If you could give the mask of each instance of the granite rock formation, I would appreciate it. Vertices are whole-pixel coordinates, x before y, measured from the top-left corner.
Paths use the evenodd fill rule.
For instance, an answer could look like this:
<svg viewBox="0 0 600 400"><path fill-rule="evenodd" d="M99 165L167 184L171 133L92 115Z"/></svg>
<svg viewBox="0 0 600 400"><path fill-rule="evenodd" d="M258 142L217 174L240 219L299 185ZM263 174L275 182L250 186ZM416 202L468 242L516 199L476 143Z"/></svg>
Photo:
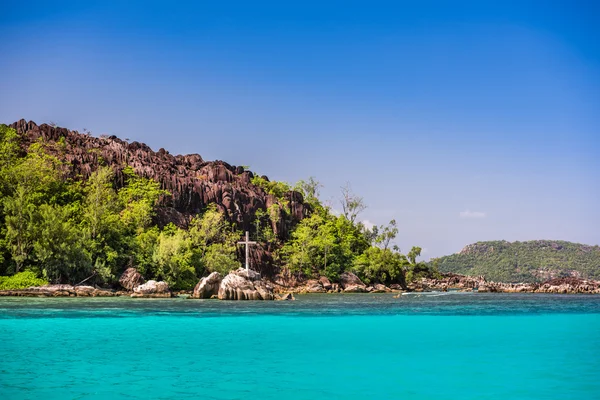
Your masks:
<svg viewBox="0 0 600 400"><path fill-rule="evenodd" d="M120 285L127 290L132 291L136 287L142 285L145 281L141 274L140 274L136 268L131 267L124 271L119 280Z"/></svg>
<svg viewBox="0 0 600 400"><path fill-rule="evenodd" d="M167 282L150 280L150 281L138 286L133 289L134 293L130 297L140 297L163 298L167 298L172 297L172 295Z"/></svg>
<svg viewBox="0 0 600 400"><path fill-rule="evenodd" d="M201 299L210 299L212 296L217 295L223 278L219 272L212 272L210 275L201 279L196 286L193 291L192 298Z"/></svg>
<svg viewBox="0 0 600 400"><path fill-rule="evenodd" d="M355 293L366 292L367 286L361 281L359 277L354 274L350 272L345 272L340 275L340 285L344 292Z"/></svg>
<svg viewBox="0 0 600 400"><path fill-rule="evenodd" d="M218 292L218 298L221 300L274 300L273 289L271 285L262 279L260 274L252 270L247 270L243 268L238 269L230 272L221 282Z"/></svg>

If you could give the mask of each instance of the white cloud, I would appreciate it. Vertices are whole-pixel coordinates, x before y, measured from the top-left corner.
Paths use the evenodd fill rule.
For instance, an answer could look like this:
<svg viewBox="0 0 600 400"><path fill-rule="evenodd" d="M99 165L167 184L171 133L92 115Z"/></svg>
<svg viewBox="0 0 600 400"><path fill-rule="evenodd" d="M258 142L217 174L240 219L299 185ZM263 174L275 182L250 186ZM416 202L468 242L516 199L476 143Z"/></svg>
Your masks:
<svg viewBox="0 0 600 400"><path fill-rule="evenodd" d="M363 220L362 223L366 229L371 230L372 230L375 225L375 224L368 220Z"/></svg>
<svg viewBox="0 0 600 400"><path fill-rule="evenodd" d="M466 210L461 212L460 211L459 216L462 218L484 218L486 217L486 213L485 212L475 211Z"/></svg>

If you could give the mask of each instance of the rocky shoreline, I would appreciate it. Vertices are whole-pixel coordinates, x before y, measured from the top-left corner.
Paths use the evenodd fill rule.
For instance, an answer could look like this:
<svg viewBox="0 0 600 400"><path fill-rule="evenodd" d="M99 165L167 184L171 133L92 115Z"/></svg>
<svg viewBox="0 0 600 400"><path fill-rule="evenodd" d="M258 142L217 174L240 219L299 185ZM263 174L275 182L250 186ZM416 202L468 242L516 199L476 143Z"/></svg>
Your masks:
<svg viewBox="0 0 600 400"><path fill-rule="evenodd" d="M411 291L447 291L451 290L474 291L481 293L487 292L500 293L544 293L567 294L600 294L600 281L580 279L572 277L556 278L540 283L508 283L488 281L483 276L475 277L453 274L447 274L441 279L423 279L408 286Z"/></svg>
<svg viewBox="0 0 600 400"><path fill-rule="evenodd" d="M293 294L326 293L388 293L442 291L455 291L487 293L543 293L566 294L600 294L600 281L571 278L557 278L541 283L505 283L488 281L482 276L476 277L453 274L446 274L440 279L423 278L404 287L397 284L386 286L382 284L365 285L354 273L344 272L337 283L332 283L327 277L285 284L280 280L270 281L265 279L257 272L240 268L223 277L216 271L200 280L192 292L186 291L172 292L166 282L150 280L146 282L135 268L128 268L119 279L123 290L106 289L90 286L77 286L60 284L11 290L0 290L0 296L31 297L110 297L123 296L135 298L170 298L182 295L194 299L247 300L294 300Z"/></svg>

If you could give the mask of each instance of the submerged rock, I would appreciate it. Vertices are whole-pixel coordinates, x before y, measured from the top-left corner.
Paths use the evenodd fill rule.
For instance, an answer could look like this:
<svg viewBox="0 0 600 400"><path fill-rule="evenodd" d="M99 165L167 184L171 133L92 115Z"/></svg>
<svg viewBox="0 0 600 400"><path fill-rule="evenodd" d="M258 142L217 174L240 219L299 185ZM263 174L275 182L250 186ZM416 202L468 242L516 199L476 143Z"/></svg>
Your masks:
<svg viewBox="0 0 600 400"><path fill-rule="evenodd" d="M130 297L141 297L164 298L168 298L172 296L167 283L163 281L157 281L151 280L143 284L138 286L134 288L134 292Z"/></svg>
<svg viewBox="0 0 600 400"><path fill-rule="evenodd" d="M201 299L210 299L214 295L218 295L219 288L223 278L219 272L212 272L209 276L202 278L198 283L194 289L192 296L192 298Z"/></svg>
<svg viewBox="0 0 600 400"><path fill-rule="evenodd" d="M221 300L274 300L273 288L270 284L262 280L260 274L252 270L247 270L243 268L238 269L230 272L221 282L218 292L218 298Z"/></svg>
<svg viewBox="0 0 600 400"><path fill-rule="evenodd" d="M282 301L294 301L295 299L295 298L292 293L288 293L286 294L278 294L275 296L275 300Z"/></svg>

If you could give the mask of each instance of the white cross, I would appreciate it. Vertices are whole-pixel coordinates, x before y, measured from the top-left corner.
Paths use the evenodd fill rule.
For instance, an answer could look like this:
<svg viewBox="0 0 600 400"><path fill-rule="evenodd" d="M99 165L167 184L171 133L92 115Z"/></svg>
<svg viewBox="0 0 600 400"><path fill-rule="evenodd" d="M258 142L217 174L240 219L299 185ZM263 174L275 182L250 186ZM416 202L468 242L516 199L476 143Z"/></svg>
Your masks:
<svg viewBox="0 0 600 400"><path fill-rule="evenodd" d="M247 272L249 268L249 246L253 244L256 244L256 242L252 241L249 240L249 233L247 230L245 233L245 241L241 241L236 244L241 245L245 245L245 266Z"/></svg>

